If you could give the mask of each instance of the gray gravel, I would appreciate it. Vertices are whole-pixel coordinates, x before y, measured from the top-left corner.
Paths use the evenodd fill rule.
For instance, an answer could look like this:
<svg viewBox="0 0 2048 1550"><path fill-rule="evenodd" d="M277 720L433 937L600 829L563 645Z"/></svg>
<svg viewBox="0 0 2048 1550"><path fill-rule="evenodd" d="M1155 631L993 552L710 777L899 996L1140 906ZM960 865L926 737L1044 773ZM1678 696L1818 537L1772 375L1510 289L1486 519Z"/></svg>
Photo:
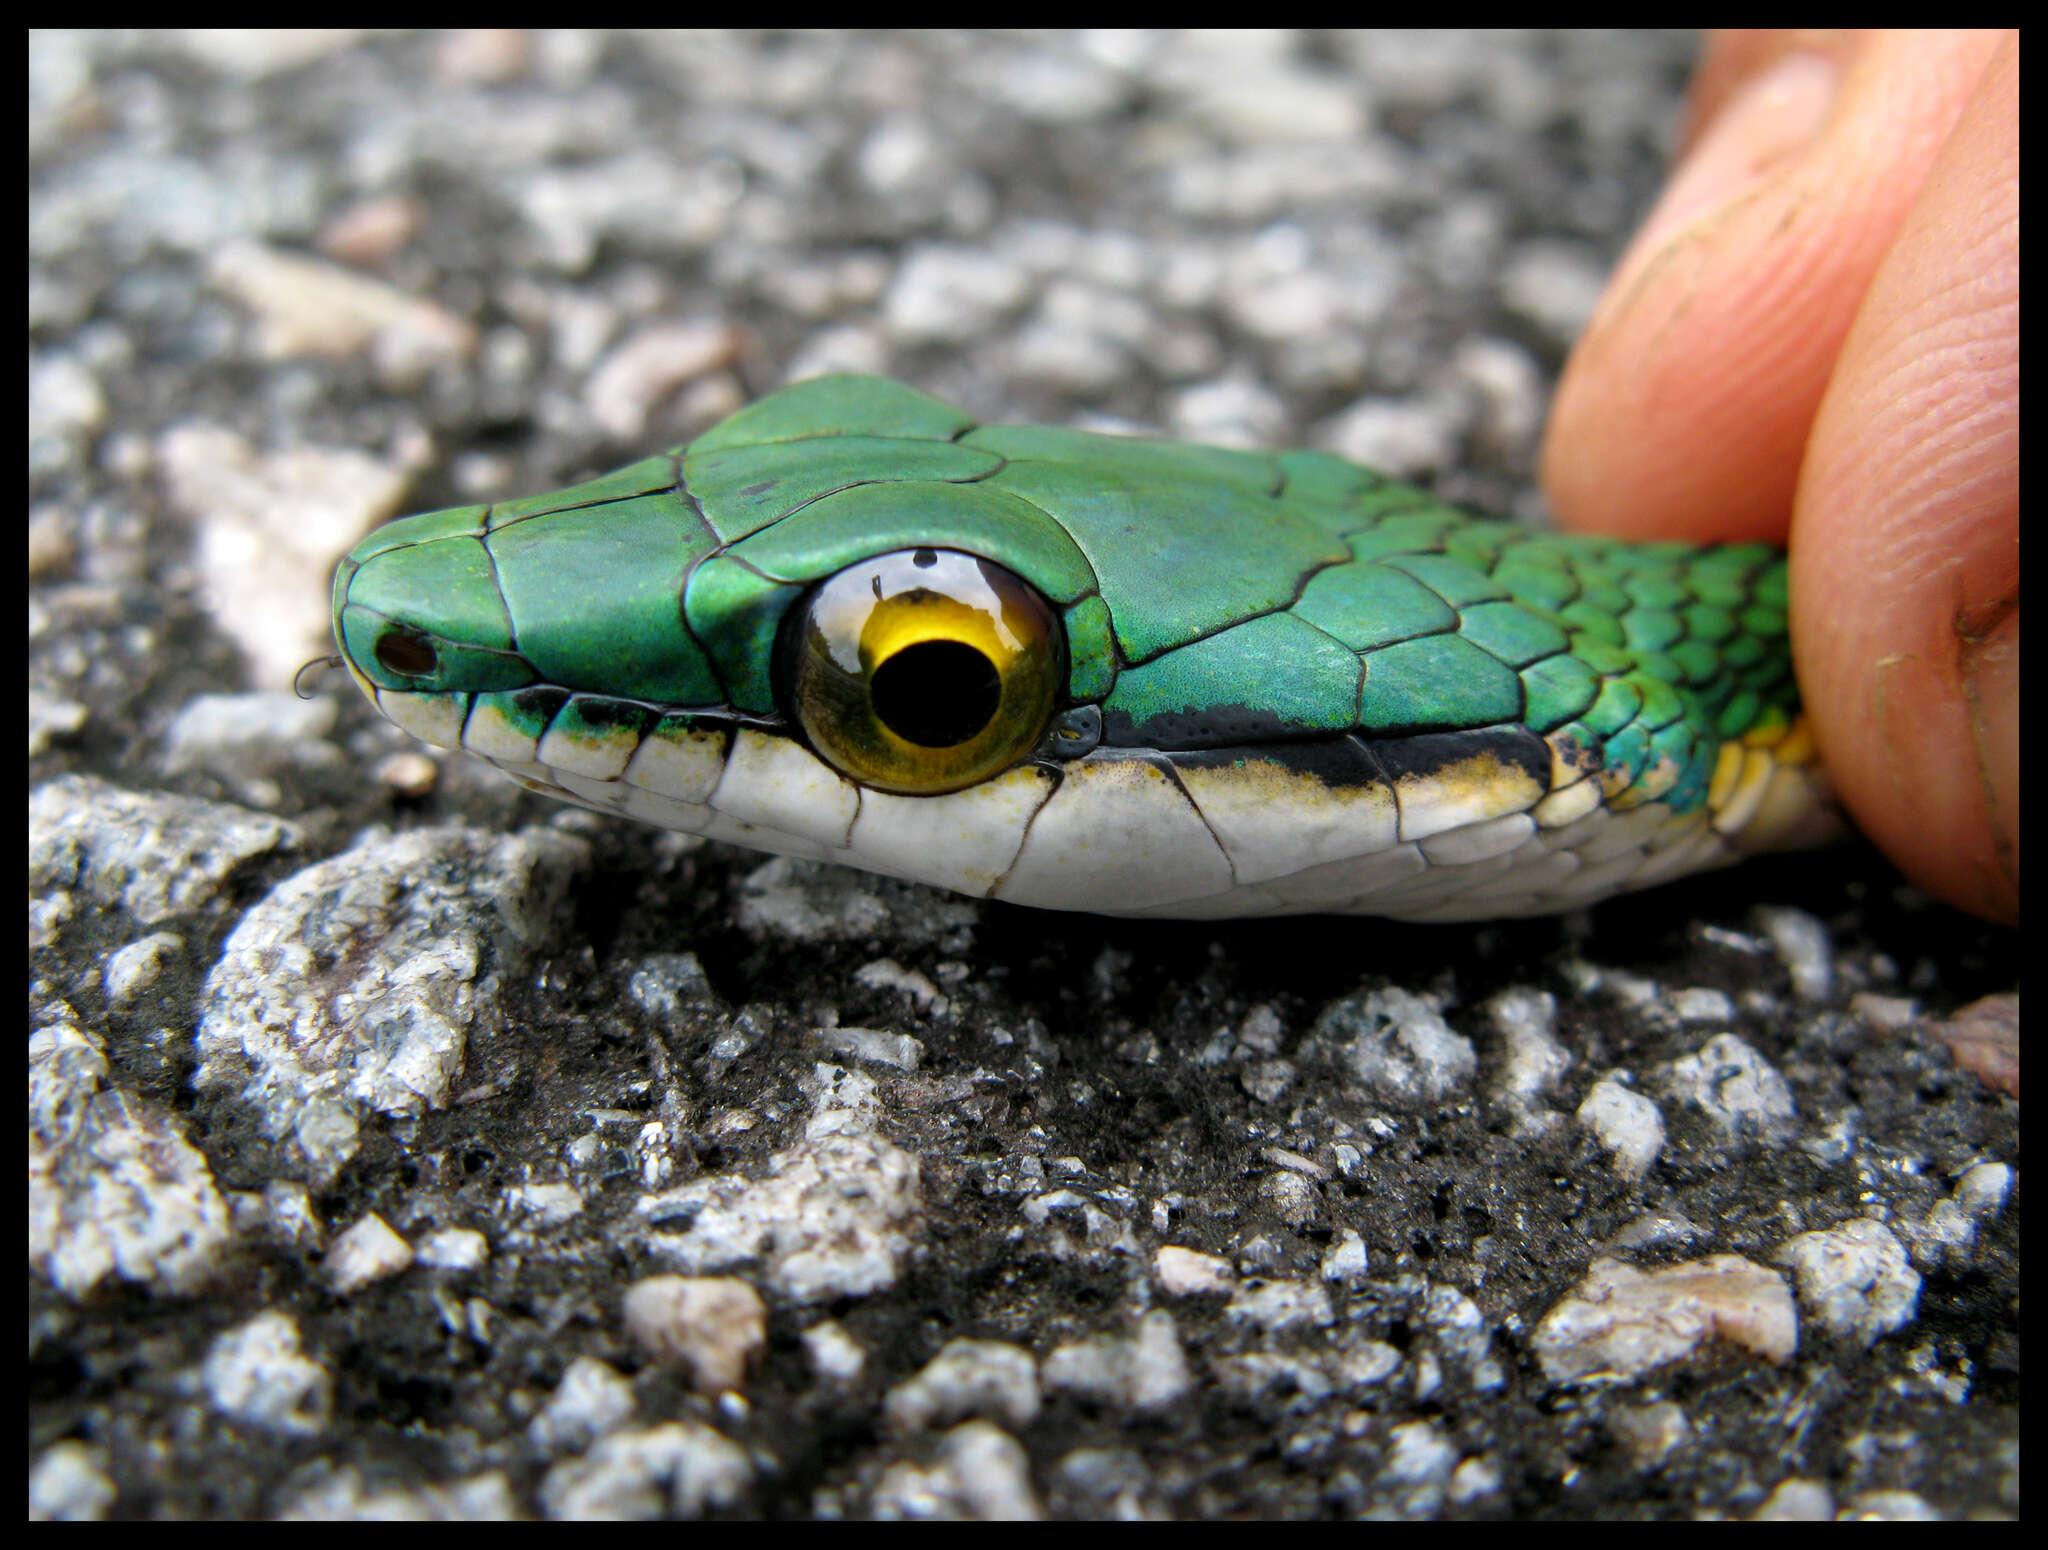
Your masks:
<svg viewBox="0 0 2048 1550"><path fill-rule="evenodd" d="M1862 848L1749 867L1554 921L1437 929L1356 920L1168 927L1028 913L556 811L485 772L410 745L331 674L310 707L282 695L323 641L328 569L359 533L400 511L546 489L680 440L791 376L828 367L898 374L981 415L1344 451L1490 508L1540 520L1530 469L1550 383L1661 171L1694 43L1674 34L32 34L29 53L30 1509L32 1517L1978 1517L2019 1510L2017 1000L2017 940L1928 903Z"/></svg>

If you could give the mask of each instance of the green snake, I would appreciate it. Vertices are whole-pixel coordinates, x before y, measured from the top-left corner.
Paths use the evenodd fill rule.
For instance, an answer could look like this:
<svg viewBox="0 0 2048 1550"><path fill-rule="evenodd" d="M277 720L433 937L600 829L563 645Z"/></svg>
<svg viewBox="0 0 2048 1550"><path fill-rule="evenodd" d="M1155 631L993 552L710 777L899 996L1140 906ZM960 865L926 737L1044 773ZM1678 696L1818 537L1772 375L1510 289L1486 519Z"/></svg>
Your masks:
<svg viewBox="0 0 2048 1550"><path fill-rule="evenodd" d="M1328 453L1242 451L975 420L933 397L888 380L832 375L760 399L685 445L547 495L413 515L384 525L351 550L333 579L333 631L350 674L384 716L425 743L478 755L530 790L667 828L1029 905L1135 916L1216 917L1342 911L1441 922L1560 911L1762 851L1828 839L1838 826L1790 669L1784 556L1764 546L1633 544L1481 519Z"/></svg>

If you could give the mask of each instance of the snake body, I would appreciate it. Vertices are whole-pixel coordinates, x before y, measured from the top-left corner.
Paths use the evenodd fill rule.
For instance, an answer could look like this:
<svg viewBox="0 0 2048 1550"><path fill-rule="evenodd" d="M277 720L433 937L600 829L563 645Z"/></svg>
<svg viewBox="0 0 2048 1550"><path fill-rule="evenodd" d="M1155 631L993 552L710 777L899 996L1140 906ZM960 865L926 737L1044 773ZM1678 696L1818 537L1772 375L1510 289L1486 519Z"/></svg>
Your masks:
<svg viewBox="0 0 2048 1550"><path fill-rule="evenodd" d="M885 379L814 378L762 399L681 447L544 496L407 516L366 537L337 568L334 634L355 681L386 717L426 743L479 755L531 790L665 827L1031 905L1129 915L1212 917L1330 911L1449 921L1558 911L1769 849L1824 841L1838 827L1790 672L1783 555L1762 546L1645 545L1555 534L1469 515L1331 454L1239 451L1029 426L985 426L937 399Z"/></svg>

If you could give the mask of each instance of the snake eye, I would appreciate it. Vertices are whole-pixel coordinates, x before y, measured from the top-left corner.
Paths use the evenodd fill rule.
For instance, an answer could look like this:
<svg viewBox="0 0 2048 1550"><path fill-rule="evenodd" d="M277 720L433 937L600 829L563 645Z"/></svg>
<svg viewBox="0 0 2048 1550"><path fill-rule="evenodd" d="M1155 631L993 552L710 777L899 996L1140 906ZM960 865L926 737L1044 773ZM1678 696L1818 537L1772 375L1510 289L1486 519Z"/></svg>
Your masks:
<svg viewBox="0 0 2048 1550"><path fill-rule="evenodd" d="M402 677L419 678L432 675L438 668L439 656L433 645L422 636L399 630L389 630L378 637L374 649L377 662L391 672Z"/></svg>
<svg viewBox="0 0 2048 1550"><path fill-rule="evenodd" d="M1063 638L1051 608L1034 589L993 563L953 550L917 549L880 556L843 569L811 592L786 643L786 703L818 753L844 774L874 788L906 794L939 794L971 785L1013 764L1036 744L1046 730L1065 671Z"/></svg>

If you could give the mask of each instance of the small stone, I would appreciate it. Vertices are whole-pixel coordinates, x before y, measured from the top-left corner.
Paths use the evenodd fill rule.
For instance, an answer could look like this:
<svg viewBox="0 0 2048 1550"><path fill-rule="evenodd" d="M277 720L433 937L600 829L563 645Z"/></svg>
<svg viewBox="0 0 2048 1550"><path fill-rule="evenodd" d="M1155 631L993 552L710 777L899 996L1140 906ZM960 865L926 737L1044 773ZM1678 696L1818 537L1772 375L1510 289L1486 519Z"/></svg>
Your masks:
<svg viewBox="0 0 2048 1550"><path fill-rule="evenodd" d="M993 1418L1015 1429L1028 1425L1040 1410L1040 1395L1036 1365L1028 1351L1005 1342L967 1339L951 1340L918 1374L891 1390L884 1402L884 1417L895 1430L907 1432L948 1425L972 1417Z"/></svg>
<svg viewBox="0 0 2048 1550"><path fill-rule="evenodd" d="M1158 1249L1154 1257L1155 1276L1163 1293L1171 1297L1180 1297L1230 1293L1236 1275L1228 1260L1169 1244Z"/></svg>
<svg viewBox="0 0 2048 1550"><path fill-rule="evenodd" d="M857 1060L913 1072L923 1060L924 1046L917 1038L904 1034L860 1027L833 1027L819 1030L818 1037L828 1048Z"/></svg>
<svg viewBox="0 0 2048 1550"><path fill-rule="evenodd" d="M1355 1282L1365 1279L1368 1273L1368 1255L1365 1243L1357 1230L1343 1228L1321 1262L1320 1273L1325 1280L1343 1283Z"/></svg>
<svg viewBox="0 0 2048 1550"><path fill-rule="evenodd" d="M1691 1425L1683 1410L1672 1401L1661 1401L1639 1406L1617 1405L1607 1413L1607 1424L1638 1468L1651 1469L1661 1465L1668 1456L1691 1438Z"/></svg>
<svg viewBox="0 0 2048 1550"><path fill-rule="evenodd" d="M411 1265L415 1254L409 1243L386 1224L378 1214L371 1212L337 1236L329 1248L322 1267L330 1286L337 1295L350 1296L381 1280L399 1274Z"/></svg>
<svg viewBox="0 0 2048 1550"><path fill-rule="evenodd" d="M872 1516L881 1520L1037 1521L1044 1515L1032 1486L1028 1456L1016 1439L987 1421L971 1421L948 1433L931 1468L898 1463L885 1471L873 1494Z"/></svg>
<svg viewBox="0 0 2048 1550"><path fill-rule="evenodd" d="M1297 1229L1306 1226L1318 1217L1322 1208L1322 1198L1313 1181L1296 1172L1282 1168L1270 1174L1260 1184L1259 1193L1273 1211L1288 1225Z"/></svg>
<svg viewBox="0 0 2048 1550"><path fill-rule="evenodd" d="M1450 411L1432 401L1383 398L1362 399L1314 430L1314 441L1319 447L1398 478L1417 479L1432 475L1452 465L1456 459L1458 428Z"/></svg>
<svg viewBox="0 0 2048 1550"><path fill-rule="evenodd" d="M1288 423L1286 403L1268 387L1238 374L1191 385L1175 394L1168 407L1168 421L1176 435L1205 444L1257 449L1271 445L1283 436Z"/></svg>
<svg viewBox="0 0 2048 1550"><path fill-rule="evenodd" d="M1871 991L1859 991L1850 997L1849 1009L1854 1016L1876 1031L1888 1035L1900 1034L1918 1021L1921 1014L1920 1004L1913 998L1881 995Z"/></svg>
<svg viewBox="0 0 2048 1550"><path fill-rule="evenodd" d="M586 399L595 422L621 444L640 438L656 410L686 385L733 362L743 340L739 331L719 318L669 321L637 328L610 351L591 373L586 386Z"/></svg>
<svg viewBox="0 0 2048 1550"><path fill-rule="evenodd" d="M585 1450L594 1442L624 1425L634 1414L636 1406L632 1384L608 1364L593 1357L579 1356L570 1363L546 1404L528 1425L527 1435L537 1449L550 1456Z"/></svg>
<svg viewBox="0 0 2048 1550"><path fill-rule="evenodd" d="M1834 976L1831 937L1825 924L1807 912L1783 906L1761 906L1755 912L1755 919L1791 975L1794 991L1802 1000L1826 1001L1833 994Z"/></svg>
<svg viewBox="0 0 2048 1550"><path fill-rule="evenodd" d="M736 1278L662 1275L637 1281L625 1294L623 1312L628 1333L652 1359L682 1371L699 1393L711 1396L742 1387L748 1369L766 1347L766 1308L752 1284Z"/></svg>
<svg viewBox="0 0 2048 1550"><path fill-rule="evenodd" d="M1395 987L1344 998L1325 1007L1315 1023L1315 1036L1340 1042L1344 1062L1352 1076L1380 1099L1403 1108L1435 1108L1468 1086L1477 1068L1477 1055L1471 1042L1448 1027L1434 1002Z"/></svg>
<svg viewBox="0 0 2048 1550"><path fill-rule="evenodd" d="M1913 1521L1930 1522L1943 1521L1943 1514L1915 1492L1901 1490L1874 1490L1860 1493L1848 1501L1838 1515L1838 1521Z"/></svg>
<svg viewBox="0 0 2048 1550"><path fill-rule="evenodd" d="M1303 1325L1325 1326L1334 1321L1334 1315L1328 1293L1319 1284L1284 1278L1247 1280L1237 1289L1225 1311L1230 1318L1259 1326L1273 1332Z"/></svg>
<svg viewBox="0 0 2048 1550"><path fill-rule="evenodd" d="M2016 993L1987 996L1932 1024L1930 1031L1948 1047L1957 1065L1973 1073L1988 1086L2017 1098L2020 1092L2019 997Z"/></svg>
<svg viewBox="0 0 2048 1550"><path fill-rule="evenodd" d="M948 998L920 971L906 969L894 959L885 957L863 965L854 972L856 982L871 988L883 988L897 990L909 997L921 1010L936 1016L944 1016L949 1004Z"/></svg>
<svg viewBox="0 0 2048 1550"><path fill-rule="evenodd" d="M804 1331L801 1338L812 1366L822 1379L836 1383L850 1383L858 1379L864 1369L866 1353L859 1343L836 1321L827 1319Z"/></svg>
<svg viewBox="0 0 2048 1550"><path fill-rule="evenodd" d="M1630 1180L1640 1180L1650 1172L1666 1142L1662 1114L1653 1100L1623 1085L1612 1072L1593 1086L1575 1114L1576 1121L1590 1132L1611 1155L1619 1171Z"/></svg>
<svg viewBox="0 0 2048 1550"><path fill-rule="evenodd" d="M1666 1089L1675 1099L1699 1107L1728 1143L1752 1140L1775 1142L1790 1134L1798 1118L1791 1087L1757 1050L1733 1034L1720 1034L1708 1041L1696 1054L1670 1062L1665 1068Z"/></svg>
<svg viewBox="0 0 2048 1550"><path fill-rule="evenodd" d="M507 1212L524 1226L532 1229L545 1230L560 1226L580 1215L585 1205L584 1195L575 1186L561 1182L534 1182L513 1186L505 1191L504 1200Z"/></svg>
<svg viewBox="0 0 2048 1550"><path fill-rule="evenodd" d="M503 1471L492 1470L446 1482L431 1482L412 1487L372 1484L356 1466L315 1467L312 1483L280 1503L275 1516L282 1522L378 1523L399 1522L505 1522L525 1516Z"/></svg>
<svg viewBox="0 0 2048 1550"><path fill-rule="evenodd" d="M1278 1058L1247 1063L1239 1072L1239 1083L1246 1093L1260 1103L1271 1105L1283 1101L1293 1087L1298 1071L1292 1062Z"/></svg>
<svg viewBox="0 0 2048 1550"><path fill-rule="evenodd" d="M205 1156L186 1139L176 1119L147 1100L111 1085L105 1048L98 1034L65 1019L34 1030L28 1041L28 1249L30 1264L72 1299L82 1298L110 1276L170 1293L193 1294L209 1284L235 1239L231 1210L215 1184Z"/></svg>
<svg viewBox="0 0 2048 1550"><path fill-rule="evenodd" d="M108 955L102 973L102 984L110 1006L118 1010L129 1009L154 986L166 966L183 947L183 938L171 932L157 932L130 943Z"/></svg>
<svg viewBox="0 0 2048 1550"><path fill-rule="evenodd" d="M1532 1337L1532 1346L1553 1383L1612 1377L1628 1378L1689 1357L1714 1339L1726 1341L1773 1362L1787 1361L1797 1347L1798 1324L1790 1289L1781 1275L1730 1253L1644 1272L1611 1259L1597 1259L1579 1285L1546 1315Z"/></svg>
<svg viewBox="0 0 2048 1550"><path fill-rule="evenodd" d="M1056 1347L1045 1360L1043 1380L1047 1390L1067 1392L1142 1414L1156 1414L1172 1407L1191 1389L1193 1383L1171 1314L1156 1309L1142 1317L1132 1338L1102 1335Z"/></svg>
<svg viewBox="0 0 2048 1550"><path fill-rule="evenodd" d="M1997 1220L2010 1198L2016 1177L2013 1167L2003 1163L1986 1162L1973 1165L1957 1180L1952 1195L1957 1206L1975 1222L1986 1225Z"/></svg>
<svg viewBox="0 0 2048 1550"><path fill-rule="evenodd" d="M1835 1507L1832 1495L1825 1485L1817 1481L1793 1477L1782 1481L1752 1515L1752 1521L1834 1521Z"/></svg>
<svg viewBox="0 0 2048 1550"><path fill-rule="evenodd" d="M1461 1462L1453 1473L1447 1488L1447 1498L1453 1505L1466 1505L1499 1492L1502 1484L1499 1468L1490 1458L1468 1458Z"/></svg>
<svg viewBox="0 0 2048 1550"><path fill-rule="evenodd" d="M680 1233L650 1232L645 1242L658 1258L690 1273L710 1273L758 1263L766 1285L792 1302L807 1304L874 1293L892 1285L911 1247L911 1230L922 1214L919 1159L863 1129L867 1108L857 1100L857 1072L848 1072L820 1087L819 1110L802 1142L769 1158L762 1179L723 1175L641 1200L639 1212L654 1219L688 1210L689 1229ZM834 1095L848 1098L849 1106L837 1107Z"/></svg>
<svg viewBox="0 0 2048 1550"><path fill-rule="evenodd" d="M52 1443L36 1458L28 1473L28 1516L31 1521L98 1521L104 1519L116 1496L116 1487L107 1472L107 1458L104 1450L73 1439Z"/></svg>
<svg viewBox="0 0 2048 1550"><path fill-rule="evenodd" d="M1725 992L1712 988L1683 987L1667 991L1664 1006L1669 1015L1681 1024L1733 1021L1737 1015L1733 1000Z"/></svg>
<svg viewBox="0 0 2048 1550"><path fill-rule="evenodd" d="M1419 1420L1396 1425L1388 1432L1388 1446L1380 1476L1381 1482L1399 1488L1398 1493L1404 1515L1411 1517L1431 1516L1441 1507L1447 1484L1459 1460L1458 1450L1435 1421Z"/></svg>
<svg viewBox="0 0 2048 1550"><path fill-rule="evenodd" d="M1507 1051L1496 1093L1504 1105L1524 1115L1567 1074L1573 1057L1555 1037L1556 1000L1549 992L1517 987L1500 992L1487 1002L1484 1010L1507 1043Z"/></svg>
<svg viewBox="0 0 2048 1550"><path fill-rule="evenodd" d="M1499 281L1502 305L1511 313L1537 326L1551 343L1563 349L1582 335L1606 286L1609 263L1582 244L1551 239L1537 239L1523 243L1504 268Z"/></svg>
<svg viewBox="0 0 2048 1550"><path fill-rule="evenodd" d="M489 1259L489 1244L484 1234L470 1229L443 1229L429 1235L417 1246L416 1262L429 1268L451 1271L468 1271L478 1269Z"/></svg>
<svg viewBox="0 0 2048 1550"><path fill-rule="evenodd" d="M543 1509L552 1518L570 1521L649 1521L668 1517L696 1519L713 1510L730 1510L743 1502L751 1488L755 1469L746 1451L709 1425L688 1418L650 1427L614 1432L600 1439L584 1456L559 1462L544 1477L539 1492Z"/></svg>
<svg viewBox="0 0 2048 1550"><path fill-rule="evenodd" d="M1922 1278L1909 1264L1905 1247L1883 1222L1858 1218L1829 1229L1803 1233L1783 1246L1776 1258L1796 1275L1801 1303L1815 1322L1837 1338L1865 1347L1912 1322L1917 1313Z"/></svg>
<svg viewBox="0 0 2048 1550"><path fill-rule="evenodd" d="M327 1370L301 1353L297 1321L281 1312L266 1311L216 1338L201 1363L200 1378L209 1403L215 1411L233 1421L289 1437L318 1436L329 1424L332 1384Z"/></svg>
<svg viewBox="0 0 2048 1550"><path fill-rule="evenodd" d="M271 360L310 356L344 360L367 353L378 367L380 379L392 387L415 386L435 369L457 363L474 354L479 338L474 325L433 302L339 266L248 241L234 241L220 248L209 262L209 278L216 287L246 305L259 321L259 352Z"/></svg>

